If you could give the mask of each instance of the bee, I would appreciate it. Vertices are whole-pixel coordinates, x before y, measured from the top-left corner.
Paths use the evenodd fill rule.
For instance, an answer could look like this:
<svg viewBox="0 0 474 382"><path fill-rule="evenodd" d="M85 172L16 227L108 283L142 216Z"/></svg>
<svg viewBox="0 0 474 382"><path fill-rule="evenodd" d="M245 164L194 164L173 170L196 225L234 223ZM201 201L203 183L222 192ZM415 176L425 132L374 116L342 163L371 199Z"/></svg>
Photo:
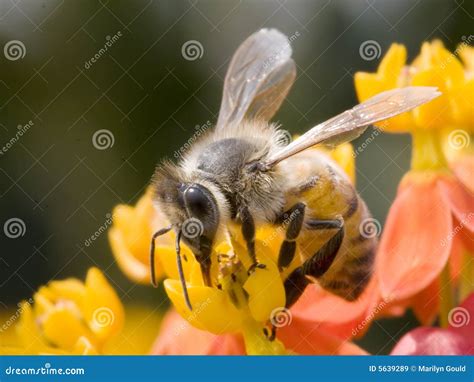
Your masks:
<svg viewBox="0 0 474 382"><path fill-rule="evenodd" d="M371 217L367 207L344 172L323 151L310 149L317 145L333 146L354 139L363 133L368 125L397 115L429 101L441 94L434 87L407 87L384 92L314 127L288 144L285 133L276 125L269 122L281 105L296 78L295 64L291 57L292 51L287 38L276 29L261 29L243 42L234 55L225 78L222 102L215 127L192 145L177 164L167 161L157 166L153 179L154 201L158 209L164 213L171 225L156 232L152 239L150 260L152 281L155 285L154 264L154 243L156 238L172 230L176 233L177 264L186 304L192 310L183 273L180 245L181 240L191 249L200 266L205 284L211 286L216 282L211 279L212 251L215 244L232 237L242 237L252 264L248 269L248 274L266 266L259 261L255 243L256 230L262 223L284 228L284 237L278 254L278 267L287 274L284 282L287 309L295 303L309 284L316 282L323 288L349 301L357 299L368 284L373 268L376 243L375 236L361 233L360 224ZM301 257L293 267L297 246Z"/></svg>

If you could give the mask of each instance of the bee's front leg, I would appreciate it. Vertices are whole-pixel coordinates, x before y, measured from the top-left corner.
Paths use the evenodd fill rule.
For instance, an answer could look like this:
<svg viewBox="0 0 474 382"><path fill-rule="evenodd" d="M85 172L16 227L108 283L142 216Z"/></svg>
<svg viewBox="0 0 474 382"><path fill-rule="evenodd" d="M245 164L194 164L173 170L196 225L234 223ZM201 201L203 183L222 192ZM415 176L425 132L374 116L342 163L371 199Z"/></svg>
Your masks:
<svg viewBox="0 0 474 382"><path fill-rule="evenodd" d="M301 202L296 204L287 211L282 214L276 221L286 227L285 239L280 248L278 259L278 266L280 270L289 266L294 257L296 250L296 241L301 231L304 220L306 207L304 203Z"/></svg>
<svg viewBox="0 0 474 382"><path fill-rule="evenodd" d="M255 244L255 237L256 233L255 224L254 220L247 207L242 207L239 212L238 216L241 224L242 233L243 237L246 242L247 248L248 253L253 263L248 270L249 275L254 272L256 268L263 268L267 267L263 264L259 263L256 257Z"/></svg>

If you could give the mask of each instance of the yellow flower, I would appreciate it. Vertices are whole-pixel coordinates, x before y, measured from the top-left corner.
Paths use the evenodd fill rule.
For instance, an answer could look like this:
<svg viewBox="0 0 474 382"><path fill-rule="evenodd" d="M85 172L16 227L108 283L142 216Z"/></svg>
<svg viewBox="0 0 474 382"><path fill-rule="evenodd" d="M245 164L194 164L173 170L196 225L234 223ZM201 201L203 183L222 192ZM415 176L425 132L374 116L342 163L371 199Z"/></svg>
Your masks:
<svg viewBox="0 0 474 382"><path fill-rule="evenodd" d="M376 73L357 72L355 76L355 86L359 100L363 101L380 92L398 87L411 86L437 86L443 95L434 100L411 111L385 121L380 122L376 125L387 131L394 132L402 132L413 131L414 129L441 128L467 120L467 116L472 112L472 105L469 107L469 101L472 96L468 96L468 87L469 77L457 57L446 49L441 41L436 40L432 42L425 42L422 46L421 51L410 66L406 64L407 49L402 45L396 43L392 45L382 60ZM464 102L458 102L464 97Z"/></svg>
<svg viewBox="0 0 474 382"><path fill-rule="evenodd" d="M3 354L21 353L26 354L98 354L102 353L107 342L122 330L124 319L123 307L117 295L104 276L98 268L91 268L88 272L84 283L76 279L72 278L60 281L51 281L47 286L43 286L33 295L33 303L23 301L19 306L20 318L16 327L20 344L19 349L7 348L0 349Z"/></svg>
<svg viewBox="0 0 474 382"><path fill-rule="evenodd" d="M112 213L113 225L109 231L109 240L117 263L123 272L131 279L136 282L146 284L150 283L150 272L149 251L151 238L154 232L155 221L162 227L168 224L163 217L157 214L152 202L152 189L150 187L137 203L135 207L124 205L117 205ZM169 236L163 236L157 239L157 251L165 250L173 243ZM159 263L159 258L156 267L156 273L159 278L163 273L163 268Z"/></svg>
<svg viewBox="0 0 474 382"><path fill-rule="evenodd" d="M150 307L145 305L127 305L125 308L125 324L123 329L119 335L115 336L108 341L105 349L107 354L118 355L132 355L149 354L151 348L161 325L162 317L161 312L155 309L150 309Z"/></svg>
<svg viewBox="0 0 474 382"><path fill-rule="evenodd" d="M471 47L464 43L461 43L457 48L455 52L460 56L464 66L464 79L452 94L454 98L453 101L455 124L462 129L474 133L474 106L472 101L474 92L474 47Z"/></svg>
<svg viewBox="0 0 474 382"><path fill-rule="evenodd" d="M246 270L253 264L249 257L242 237L233 238L230 242L217 243L213 249L211 274L218 282L219 287L209 287L204 284L200 266L189 249L183 244L181 249L184 260L183 265L187 289L193 310L188 309L178 274L173 232L163 237L157 243L155 251L157 260L156 269L157 274L167 276L164 285L167 294L179 314L195 327L215 334L232 333L241 333L244 337L248 354L282 354L286 352L284 346L277 340L271 342L266 340L263 330L273 313L285 306L285 292L283 282L291 271L300 265L300 256L296 254L294 263L281 274L276 264L280 246L284 238L284 230L268 226L260 226L256 234L256 249L260 262L266 265L266 270L257 269L249 276ZM134 207L119 205L114 212L114 223L109 235L113 252L125 274L137 282L149 282L149 249L152 233L168 224L157 211L153 213L152 192L150 188ZM351 144L344 144L332 151L325 150L348 174L354 182L355 173L354 158Z"/></svg>

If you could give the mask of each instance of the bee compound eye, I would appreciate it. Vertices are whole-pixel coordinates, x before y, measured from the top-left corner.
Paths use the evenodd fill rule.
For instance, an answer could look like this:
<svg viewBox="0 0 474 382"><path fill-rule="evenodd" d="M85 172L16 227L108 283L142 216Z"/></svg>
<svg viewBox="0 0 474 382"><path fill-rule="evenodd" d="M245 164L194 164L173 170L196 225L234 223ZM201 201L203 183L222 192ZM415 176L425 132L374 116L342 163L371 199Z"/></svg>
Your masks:
<svg viewBox="0 0 474 382"><path fill-rule="evenodd" d="M201 250L203 250L203 246L205 246L205 241L211 243L219 224L219 210L214 196L207 188L200 184L190 184L182 194L185 209L188 213L188 218L197 219L202 226L203 232L200 242Z"/></svg>
<svg viewBox="0 0 474 382"><path fill-rule="evenodd" d="M185 201L187 206L195 213L199 215L200 214L205 213L208 207L209 201L209 197L200 187L196 186L191 186L186 189L184 195Z"/></svg>

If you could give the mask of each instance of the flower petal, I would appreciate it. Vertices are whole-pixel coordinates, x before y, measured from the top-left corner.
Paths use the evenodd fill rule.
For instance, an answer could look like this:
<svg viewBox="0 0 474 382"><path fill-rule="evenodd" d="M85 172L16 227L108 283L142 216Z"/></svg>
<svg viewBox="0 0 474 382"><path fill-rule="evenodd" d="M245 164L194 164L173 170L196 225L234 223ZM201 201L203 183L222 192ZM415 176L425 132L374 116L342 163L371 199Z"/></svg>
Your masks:
<svg viewBox="0 0 474 382"><path fill-rule="evenodd" d="M277 334L278 338L283 342L286 348L291 350L298 354L305 355L367 355L365 351L353 343L337 337L320 328L313 322L305 320L301 320L297 317L293 317L291 324L278 329Z"/></svg>
<svg viewBox="0 0 474 382"><path fill-rule="evenodd" d="M380 298L380 294L376 277L372 277L371 281L361 296L355 301L351 302L344 299L324 290L320 287L316 285L312 285L308 286L303 294L292 308L291 311L294 317L299 320L311 322L319 327L321 331L326 331L342 339L348 339L354 337L361 337L369 328L371 323L384 309L389 303Z"/></svg>
<svg viewBox="0 0 474 382"><path fill-rule="evenodd" d="M131 253L125 242L122 234L117 228L111 228L108 233L109 241L114 255L118 265L124 274L126 274L131 280L142 284L146 284L150 283L150 270L149 265L141 261ZM158 278L161 274L161 270L159 266L156 266L157 276Z"/></svg>
<svg viewBox="0 0 474 382"><path fill-rule="evenodd" d="M77 341L81 337L85 337L92 338L90 331L80 318L74 315L72 311L65 308L59 308L50 312L44 319L42 326L43 332L47 340L60 348L72 351Z"/></svg>
<svg viewBox="0 0 474 382"><path fill-rule="evenodd" d="M175 279L179 278L177 263L177 257L176 250L174 246L157 246L155 249L155 254L161 265L163 273L167 275L170 278ZM191 251L186 245L182 244L181 247L181 258L183 259L182 263L184 275L186 280L190 280L191 274L193 274L193 269L197 267L199 268L199 263L195 260L194 256Z"/></svg>
<svg viewBox="0 0 474 382"><path fill-rule="evenodd" d="M27 355L71 355L71 353L65 351L60 349L45 346L38 350L34 351L32 347L25 348L5 346L0 346L0 356Z"/></svg>
<svg viewBox="0 0 474 382"><path fill-rule="evenodd" d="M455 230L465 227L472 232L474 232L474 194L472 194L455 178L449 178L445 177L438 180L438 186L445 201L451 208L455 216L460 222L460 226L455 228Z"/></svg>
<svg viewBox="0 0 474 382"><path fill-rule="evenodd" d="M377 73L369 73L357 72L354 77L355 87L359 101L363 101L383 91L406 85L403 74L405 64L407 55L406 48L400 44L392 44L380 64ZM413 124L413 118L411 113L403 113L403 114L375 124L376 126L388 131L395 132L403 132L410 128Z"/></svg>
<svg viewBox="0 0 474 382"><path fill-rule="evenodd" d="M414 313L418 320L424 325L428 325L432 324L437 315L439 311L439 303L440 299L439 292L439 280L435 279L429 286L414 296L411 300L411 305Z"/></svg>
<svg viewBox="0 0 474 382"><path fill-rule="evenodd" d="M93 267L88 270L85 282L85 287L86 291L84 301L84 317L89 324L92 331L96 334L99 339L104 340L116 334L122 330L124 322L124 310L121 302L116 293L100 270Z"/></svg>
<svg viewBox="0 0 474 382"><path fill-rule="evenodd" d="M459 307L455 308L451 311L450 321L450 325L449 329L463 336L463 338L467 340L471 347L472 352L474 353L474 293L471 293L462 303Z"/></svg>
<svg viewBox="0 0 474 382"><path fill-rule="evenodd" d="M411 297L425 288L438 276L448 260L451 247L452 216L449 207L445 204L438 188L434 180L420 179L413 178L417 175L411 174L411 178L406 178L394 202L389 211L377 256L376 265L376 272L379 276L380 285L383 296L390 296L395 299L399 300Z"/></svg>
<svg viewBox="0 0 474 382"><path fill-rule="evenodd" d="M413 330L402 337L391 352L392 355L463 355L472 354L472 349L468 342L460 335L454 332L445 329L425 327L421 327Z"/></svg>
<svg viewBox="0 0 474 382"><path fill-rule="evenodd" d="M256 269L248 278L243 287L248 294L249 297L248 304L250 311L254 319L261 322L267 322L271 317L272 310L285 306L285 291L279 271L276 265L270 261L263 262L267 267L264 269Z"/></svg>
<svg viewBox="0 0 474 382"><path fill-rule="evenodd" d="M73 278L62 280L54 280L48 283L47 289L55 295L52 301L56 299L65 299L70 300L74 302L78 305L82 304L85 294L85 289L84 285L80 280ZM39 292L45 289L41 288Z"/></svg>
<svg viewBox="0 0 474 382"><path fill-rule="evenodd" d="M17 330L20 341L22 345L33 352L39 348L46 346L46 342L44 340L38 325L35 319L32 306L28 302L24 301L20 303L19 310L21 313L19 322L17 326Z"/></svg>
<svg viewBox="0 0 474 382"><path fill-rule="evenodd" d="M187 289L193 310L191 312L186 305L180 280L166 279L164 285L166 292L179 314L186 319L194 326L199 329L208 331L215 334L219 334L237 332L241 328L242 322L241 312L233 305L227 293L213 287L187 285Z"/></svg>
<svg viewBox="0 0 474 382"><path fill-rule="evenodd" d="M179 315L175 310L171 310L166 315L161 326L159 334L151 350L151 354L168 355L234 355L241 355L245 354L243 343L241 338L235 335L224 335L218 336L209 332L197 329Z"/></svg>
<svg viewBox="0 0 474 382"><path fill-rule="evenodd" d="M73 348L73 350L74 354L87 355L96 355L98 354L97 350L87 337L80 337L77 341Z"/></svg>
<svg viewBox="0 0 474 382"><path fill-rule="evenodd" d="M417 126L425 128L438 127L443 127L449 124L452 120L452 113L448 89L447 88L445 76L440 76L439 70L432 68L415 73L412 78L411 85L416 86L434 86L438 87L442 94L442 95L437 98L414 109L413 112L414 118Z"/></svg>
<svg viewBox="0 0 474 382"><path fill-rule="evenodd" d="M153 190L149 187L144 195L140 198L135 206L131 206L122 204L115 207L111 218L112 226L109 231L109 239L113 253L121 270L134 281L141 283L149 283L149 257L150 243L153 232L168 225L167 221L154 207L152 198ZM160 246L170 247L174 246L171 233L158 237L155 241L157 250ZM158 277L163 277L159 256L156 256L156 265L155 270Z"/></svg>
<svg viewBox="0 0 474 382"><path fill-rule="evenodd" d="M458 158L457 158L451 163L453 171L457 177L470 192L474 195L474 155L464 155Z"/></svg>

